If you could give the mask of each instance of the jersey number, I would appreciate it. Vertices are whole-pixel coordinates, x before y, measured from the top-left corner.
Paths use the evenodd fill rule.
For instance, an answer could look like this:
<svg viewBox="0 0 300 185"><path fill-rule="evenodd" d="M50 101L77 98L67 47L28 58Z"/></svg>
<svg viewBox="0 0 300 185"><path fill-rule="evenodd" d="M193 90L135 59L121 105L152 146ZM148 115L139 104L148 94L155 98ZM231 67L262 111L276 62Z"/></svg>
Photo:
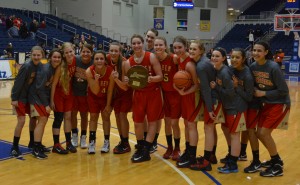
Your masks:
<svg viewBox="0 0 300 185"><path fill-rule="evenodd" d="M164 80L164 82L168 82L169 80L168 74L164 74L164 78L163 76Z"/></svg>

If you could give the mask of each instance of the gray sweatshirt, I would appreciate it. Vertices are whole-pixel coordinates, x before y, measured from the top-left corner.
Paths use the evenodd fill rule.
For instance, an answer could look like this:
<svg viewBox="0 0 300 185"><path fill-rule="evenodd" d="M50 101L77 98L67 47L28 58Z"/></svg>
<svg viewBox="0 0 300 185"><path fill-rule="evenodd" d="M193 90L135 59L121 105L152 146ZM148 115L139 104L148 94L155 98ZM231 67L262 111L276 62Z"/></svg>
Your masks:
<svg viewBox="0 0 300 185"><path fill-rule="evenodd" d="M202 56L197 63L196 69L198 78L200 81L200 90L201 96L203 100L208 111L208 112L212 112L212 107L216 102L217 97L217 93L215 89L211 89L210 87L210 83L211 81L215 81L216 77L216 72L214 68L214 67L210 61L206 56Z"/></svg>
<svg viewBox="0 0 300 185"><path fill-rule="evenodd" d="M13 87L11 93L11 100L14 101L20 101L25 104L28 102L28 94L29 88L34 79L36 75L37 67L43 64L39 63L40 64L36 65L30 60L22 65L15 79Z"/></svg>
<svg viewBox="0 0 300 185"><path fill-rule="evenodd" d="M49 106L50 102L51 85L53 80L53 75L54 77L55 70L52 66L50 62L47 63L42 65L42 64L38 66L37 73L36 77L29 89L29 91L28 100L30 104L36 104L40 105Z"/></svg>
<svg viewBox="0 0 300 185"><path fill-rule="evenodd" d="M227 115L228 114L230 115L235 114L233 115L237 114L238 111L236 106L237 104L237 98L241 98L236 94L233 83L232 78L233 73L230 70L228 66L225 65L224 64L220 70L217 70L217 73L216 80L221 80L222 84L223 85L218 85L218 82L216 88L219 94L219 96L222 102L223 107Z"/></svg>
<svg viewBox="0 0 300 185"><path fill-rule="evenodd" d="M250 68L253 74L255 81L255 87L260 90L265 91L266 91L266 95L260 99L263 103L278 104L286 104L290 107L290 103L289 90L286 83L283 75L280 69L278 64L270 60L269 60L264 64L259 66L257 62L252 63L250 67Z"/></svg>
<svg viewBox="0 0 300 185"><path fill-rule="evenodd" d="M87 96L87 87L88 85L86 77L86 73L85 73L87 68L91 66L93 64L93 60L92 60L87 64L83 64L80 56L76 56L76 71L72 81L72 87L73 95L76 96Z"/></svg>
<svg viewBox="0 0 300 185"><path fill-rule="evenodd" d="M246 66L241 70L236 70L235 68L231 68L232 71L236 78L237 76L238 80L238 87L235 88L235 91L239 97L236 98L236 105L238 112L242 112L246 111L248 107L248 103L252 101L254 90L254 82L250 69Z"/></svg>

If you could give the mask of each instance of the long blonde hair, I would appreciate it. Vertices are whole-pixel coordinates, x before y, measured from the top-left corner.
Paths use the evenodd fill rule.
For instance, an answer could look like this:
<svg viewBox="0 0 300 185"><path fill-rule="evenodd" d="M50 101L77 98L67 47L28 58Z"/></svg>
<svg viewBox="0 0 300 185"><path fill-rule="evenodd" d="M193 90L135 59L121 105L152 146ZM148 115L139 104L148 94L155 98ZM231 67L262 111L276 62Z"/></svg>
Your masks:
<svg viewBox="0 0 300 185"><path fill-rule="evenodd" d="M72 47L70 48L74 49L72 44L68 42L64 42L66 43L63 43L62 48L61 47L63 54L61 68L61 70L60 83L65 93L65 94L69 94L70 92L69 93L70 86L69 88L70 84L71 83L69 83L71 79L70 76L68 68L68 64L64 55L64 50L69 47Z"/></svg>

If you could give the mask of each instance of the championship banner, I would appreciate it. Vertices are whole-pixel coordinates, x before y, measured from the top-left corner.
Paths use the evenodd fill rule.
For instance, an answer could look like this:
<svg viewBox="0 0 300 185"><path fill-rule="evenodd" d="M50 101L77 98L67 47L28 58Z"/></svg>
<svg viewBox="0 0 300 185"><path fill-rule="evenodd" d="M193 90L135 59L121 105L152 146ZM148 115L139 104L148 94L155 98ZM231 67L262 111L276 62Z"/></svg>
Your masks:
<svg viewBox="0 0 300 185"><path fill-rule="evenodd" d="M163 19L158 18L154 19L154 26L155 30L164 30L164 19Z"/></svg>
<svg viewBox="0 0 300 185"><path fill-rule="evenodd" d="M211 31L210 30L210 21L200 21L200 31L207 32Z"/></svg>

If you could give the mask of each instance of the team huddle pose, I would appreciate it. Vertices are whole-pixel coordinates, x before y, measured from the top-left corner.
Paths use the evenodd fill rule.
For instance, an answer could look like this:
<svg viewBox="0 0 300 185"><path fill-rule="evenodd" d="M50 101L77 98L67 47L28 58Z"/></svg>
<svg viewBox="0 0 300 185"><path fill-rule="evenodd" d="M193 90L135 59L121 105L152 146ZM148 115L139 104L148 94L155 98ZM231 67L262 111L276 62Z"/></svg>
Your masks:
<svg viewBox="0 0 300 185"><path fill-rule="evenodd" d="M87 149L88 154L96 154L96 134L99 116L101 115L104 138L101 153L108 153L110 149L110 130L111 126L110 115L114 112L120 138L120 142L113 148L113 154L123 154L132 151L129 142L129 122L127 116L131 111L137 143L136 150L131 158L132 163L137 163L151 160L151 155L157 148L157 140L161 125L161 120L164 118L167 149L163 155L164 159L174 159L178 168L189 168L193 170L212 171L212 165L218 162L216 157L217 139L216 127L220 122L228 147L228 154L219 161L225 165L217 168L220 173L234 173L238 172L237 160L245 160L246 143L240 139L242 130L245 138L249 138L253 156L251 164L244 169L244 173L253 173L259 171L261 176L270 177L283 175L283 162L279 155L271 132L277 128L286 128L290 105L289 91L279 66L271 60L272 56L269 45L265 42L258 42L253 45L253 58L255 62L247 66L245 51L240 48L233 49L231 56L231 66L228 66L226 50L222 48L214 48L210 61L205 55L205 49L201 41L193 41L188 45L187 39L181 36L175 37L172 44L174 53L170 53L165 37L158 37L157 31L151 29L146 32L146 46L142 35L134 34L131 39L131 44L134 54L127 60L122 55L122 46L117 42L110 43L109 52L99 51L93 51L92 47L88 44L83 45L79 56L75 56L75 52L72 44L67 42L63 44L61 50L53 49L50 53L46 64L41 63L44 53L41 47L36 46L32 48L30 61L26 62L21 68L15 80L11 95L11 103L17 114L17 125L15 129L12 148L10 154L15 157L22 157L19 147L19 142L26 114L30 115L30 141L28 147L32 149L33 156L39 159L46 159L50 150L42 144L43 133L51 111L55 112L52 127L54 144L52 149L53 153L61 154L76 153L78 145L83 149ZM132 88L128 71L137 66L141 66L147 70L149 75L145 86L138 88ZM203 157L197 157L198 135L198 124L200 120L203 124L205 137ZM189 74L190 85L182 87L177 86L173 78L176 74L183 71ZM262 163L259 158L259 139L266 148L270 154L271 160ZM179 118L184 118L185 132L185 150L181 155ZM63 120L66 143L65 149L60 142L60 128ZM77 115L79 111L81 122L80 138L77 126ZM264 172L259 169L265 167ZM89 136L87 131L89 127Z"/></svg>

